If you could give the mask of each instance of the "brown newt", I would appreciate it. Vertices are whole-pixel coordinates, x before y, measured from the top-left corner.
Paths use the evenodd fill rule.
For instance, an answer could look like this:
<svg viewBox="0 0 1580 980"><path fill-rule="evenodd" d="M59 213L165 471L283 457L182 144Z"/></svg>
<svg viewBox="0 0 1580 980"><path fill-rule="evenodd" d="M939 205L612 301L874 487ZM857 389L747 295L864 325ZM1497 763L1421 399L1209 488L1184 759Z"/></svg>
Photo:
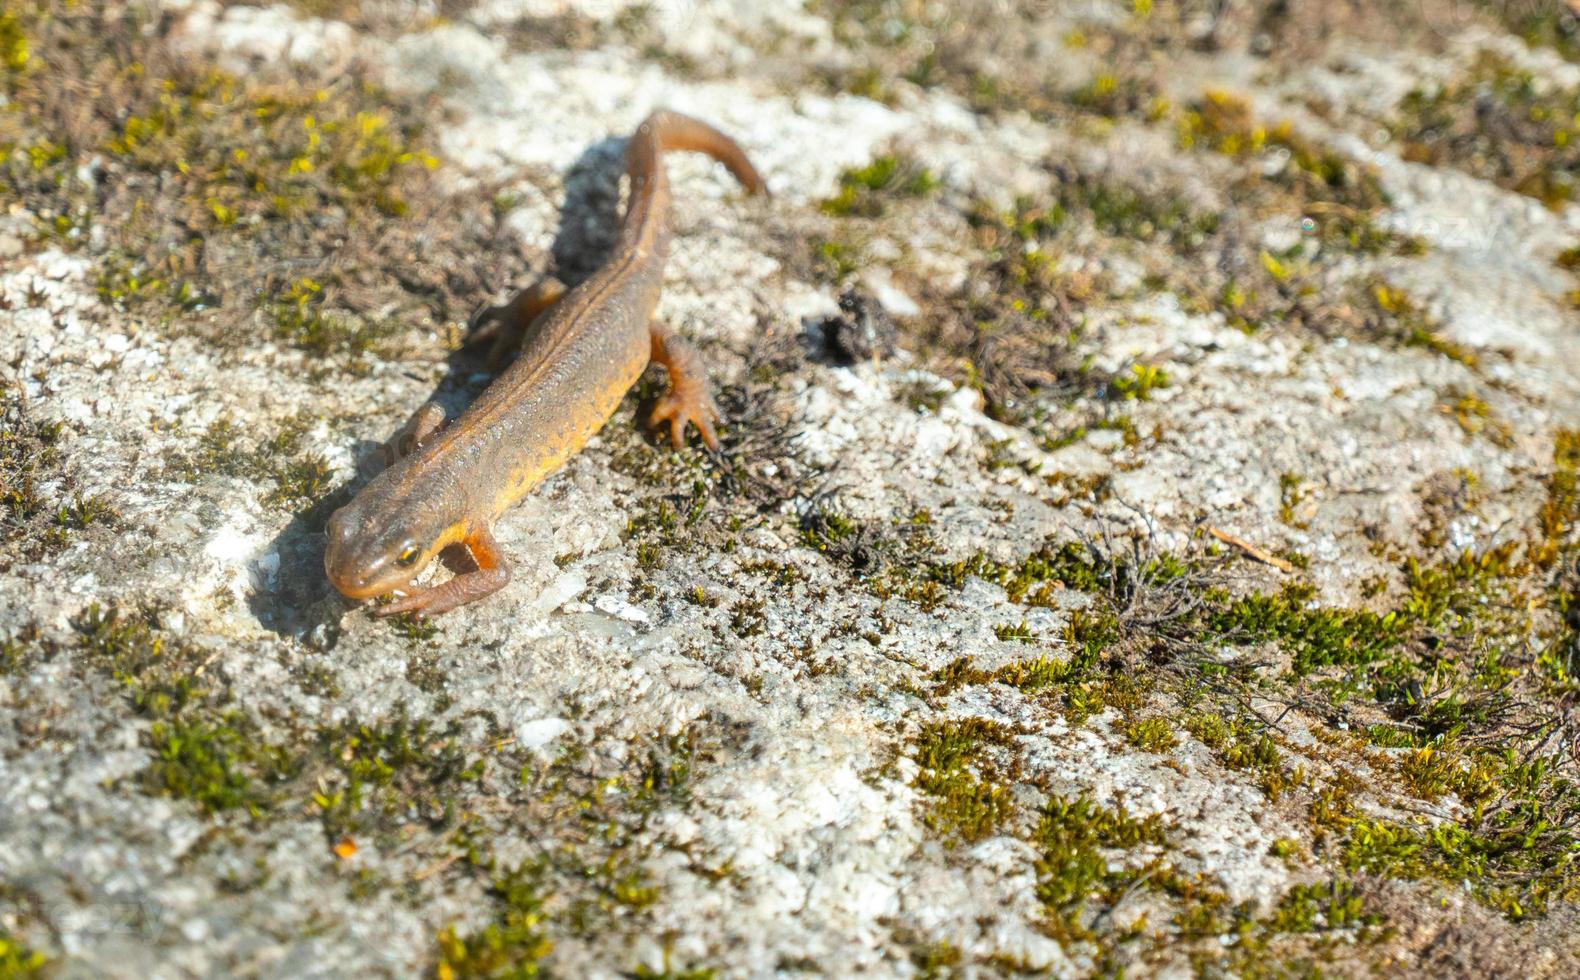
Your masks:
<svg viewBox="0 0 1580 980"><path fill-rule="evenodd" d="M403 596L375 610L377 615L434 615L494 593L510 580L510 569L490 530L495 520L582 447L601 429L651 361L664 365L671 385L650 414L652 426L667 424L674 447L682 447L689 422L710 450L718 447L714 426L719 418L701 358L690 342L653 320L671 233L668 218L670 191L661 156L665 150L697 150L719 160L751 194L766 195L766 185L738 145L713 127L682 114L659 110L642 122L627 144L628 203L613 253L594 274L570 290L548 278L496 311L495 357L519 345L517 358L454 423L445 426L443 409L427 403L390 442L390 464L329 519L325 566L329 581L347 597L363 600L399 590ZM429 589L412 583L442 549L462 544L474 566Z"/></svg>

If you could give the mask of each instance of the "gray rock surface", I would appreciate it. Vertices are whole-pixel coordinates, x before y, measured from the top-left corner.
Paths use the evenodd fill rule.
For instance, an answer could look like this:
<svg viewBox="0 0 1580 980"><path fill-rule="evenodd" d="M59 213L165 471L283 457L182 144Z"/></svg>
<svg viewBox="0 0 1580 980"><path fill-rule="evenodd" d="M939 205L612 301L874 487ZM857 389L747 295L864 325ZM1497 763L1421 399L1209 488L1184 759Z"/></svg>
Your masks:
<svg viewBox="0 0 1580 980"><path fill-rule="evenodd" d="M137 19L126 77L183 80L80 120L43 83L78 12L50 6L5 16L30 46L8 71L0 279L0 517L0 974L160 977L239 975L885 976L1370 974L1574 975L1574 712L1580 573L1580 321L1564 253L1580 240L1580 206L1521 193L1468 150L1422 158L1403 118L1413 93L1522 69L1558 99L1580 84L1564 43L1463 4L1371 15L1229 9L1215 26L1148 4L559 3L230 5L204 0L96 14ZM488 380L460 344L466 316L550 267L584 275L612 239L623 135L660 104L696 115L739 137L775 194L752 203L708 160L673 156L675 242L658 317L700 341L730 416L723 456L671 451L639 434L641 387L598 438L494 528L516 574L505 591L429 624L377 620L333 592L320 570L326 510L361 483L357 465L430 396L457 412ZM226 73L251 117L357 142L343 171L305 151L293 175L352 188L305 210L249 201L246 182L195 195L193 213L146 232L141 215L227 174L194 143L164 159L218 89L181 102L206 72ZM877 297L899 324L893 357L843 366L821 349L821 322L847 287ZM1313 147L1375 182L1378 198L1305 180ZM1335 214L1388 241L1377 249L1322 237ZM1145 95L1112 111L1102 99L1136 79ZM372 186L406 194L401 208L361 204ZM196 271L175 261L189 237L208 239ZM1214 98L1255 124L1214 126ZM259 199L277 191L252 150Z"/></svg>

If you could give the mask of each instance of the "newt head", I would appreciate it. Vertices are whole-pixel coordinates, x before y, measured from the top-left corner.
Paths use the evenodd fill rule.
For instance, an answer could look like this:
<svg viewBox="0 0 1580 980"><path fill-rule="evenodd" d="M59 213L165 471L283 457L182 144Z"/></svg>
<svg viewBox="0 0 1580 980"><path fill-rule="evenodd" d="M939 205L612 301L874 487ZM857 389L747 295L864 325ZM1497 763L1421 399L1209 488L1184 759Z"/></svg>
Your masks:
<svg viewBox="0 0 1580 980"><path fill-rule="evenodd" d="M388 492L380 493L377 479L348 504L333 513L327 525L328 539L324 560L326 576L339 592L352 599L368 599L397 590L409 590L412 583L443 548L457 539L455 520L427 519L431 509L419 506L391 505Z"/></svg>

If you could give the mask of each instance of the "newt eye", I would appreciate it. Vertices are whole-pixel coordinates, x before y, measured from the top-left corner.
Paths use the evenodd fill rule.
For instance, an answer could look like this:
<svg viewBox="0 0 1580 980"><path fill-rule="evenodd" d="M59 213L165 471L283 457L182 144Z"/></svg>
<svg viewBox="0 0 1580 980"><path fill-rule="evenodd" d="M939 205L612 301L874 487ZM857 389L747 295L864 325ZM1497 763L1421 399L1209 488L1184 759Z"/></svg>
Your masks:
<svg viewBox="0 0 1580 980"><path fill-rule="evenodd" d="M406 549L400 553L396 560L396 564L401 567L409 567L413 565L419 556L420 550L414 546Z"/></svg>

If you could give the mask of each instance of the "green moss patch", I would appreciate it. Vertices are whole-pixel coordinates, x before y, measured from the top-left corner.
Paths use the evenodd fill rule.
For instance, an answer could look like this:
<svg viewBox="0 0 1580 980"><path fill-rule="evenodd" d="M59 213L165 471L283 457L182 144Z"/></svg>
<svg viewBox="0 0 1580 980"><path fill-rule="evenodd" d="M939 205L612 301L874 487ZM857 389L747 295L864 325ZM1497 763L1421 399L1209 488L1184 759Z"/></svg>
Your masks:
<svg viewBox="0 0 1580 980"><path fill-rule="evenodd" d="M1041 414L1039 401L1049 396L1063 396L1090 382L1086 366L1070 352L1081 331L1081 309L1103 289L1090 275L1063 272L1061 254L1090 228L1124 242L1163 246L1192 255L1219 229L1218 217L1192 208L1181 193L1143 191L1119 182L1078 174L1061 174L1048 198L1021 197L1007 211L984 200L972 201L965 213L972 228L977 265L965 279L972 287L955 295L926 297L933 311L914 326L914 342L933 355L938 371L982 392L989 416L1033 427ZM1118 377L1111 397L1117 400L1142 397L1166 381L1166 371L1160 365L1144 365L1142 375L1128 370Z"/></svg>
<svg viewBox="0 0 1580 980"><path fill-rule="evenodd" d="M62 422L43 422L31 411L20 389L0 379L0 569L17 560L32 561L60 551L76 536L95 528L116 528L121 519L110 494L82 495L63 463L61 448L69 432Z"/></svg>
<svg viewBox="0 0 1580 980"><path fill-rule="evenodd" d="M1388 202L1375 174L1360 164L1322 148L1297 134L1292 124L1286 121L1268 125L1257 121L1247 100L1225 90L1209 90L1178 119L1178 139L1184 148L1202 146L1227 156L1262 159L1275 150L1287 156L1287 163L1273 178L1308 200L1367 212Z"/></svg>
<svg viewBox="0 0 1580 980"><path fill-rule="evenodd" d="M441 827L454 821L452 797L463 784L480 782L486 769L486 757L471 753L456 732L422 721L395 720L381 725L348 725L339 730L320 732L316 756L335 763L313 779L312 802L322 816L326 835L333 841L346 836L376 836L394 831L412 815Z"/></svg>
<svg viewBox="0 0 1580 980"><path fill-rule="evenodd" d="M1288 121L1269 124L1257 119L1245 98L1223 90L1210 90L1178 114L1175 123L1181 147L1226 155L1249 164L1233 193L1263 214L1280 214L1300 223L1303 238L1288 250L1240 254L1224 271L1206 270L1198 282L1181 281L1178 287L1194 309L1218 311L1232 324L1249 331L1302 322L1326 331L1329 317L1319 298L1317 273L1341 256L1413 255L1425 250L1420 240L1383 230L1377 222L1389 202L1373 169L1322 147L1298 133ZM1278 164L1269 178L1268 167Z"/></svg>
<svg viewBox="0 0 1580 980"><path fill-rule="evenodd" d="M840 217L853 216L876 218L882 216L886 206L886 199L894 197L925 197L937 190L940 181L930 170L914 161L892 154L883 154L865 166L847 169L839 177L839 192L819 205L826 214Z"/></svg>
<svg viewBox="0 0 1580 980"><path fill-rule="evenodd" d="M90 607L74 620L75 638L63 649L45 643L40 656L67 654L123 692L127 709L141 721L148 765L122 787L185 801L214 826L261 831L277 821L311 820L323 831L323 869L345 868L350 890L390 888L371 865L359 870L354 862L363 848L417 860L422 870L400 885L413 895L479 888L485 904L476 926L452 923L435 930L435 971L450 976L533 975L560 937L588 938L643 930L661 894L645 868L653 845L645 829L658 812L688 807L697 775L722 744L722 733L701 722L679 734L622 739L619 762L596 759L573 744L550 760L517 751L487 717L458 720L391 718L297 730L268 727L242 704L217 654L169 632L156 609ZM534 827L530 854L504 863L495 854L496 835L506 827L514 840L522 826ZM722 876L727 870L700 868L698 872ZM18 944L17 956L34 955Z"/></svg>
<svg viewBox="0 0 1580 980"><path fill-rule="evenodd" d="M1447 338L1443 332L1443 325L1425 311L1415 299L1401 289L1386 282L1380 281L1372 283L1369 293L1370 304L1380 324L1378 334L1402 346L1428 350L1474 371L1480 367L1480 356L1474 351Z"/></svg>
<svg viewBox="0 0 1580 980"><path fill-rule="evenodd" d="M58 549L65 543L67 528L86 525L96 519L101 505L80 505L75 516L69 513L67 502L53 504L43 485L58 478L61 472L59 446L65 433L62 424L41 421L30 411L19 389L0 379L0 563L31 559Z"/></svg>
<svg viewBox="0 0 1580 980"><path fill-rule="evenodd" d="M1339 665L1350 667L1364 666L1386 657L1400 646L1406 633L1403 619L1395 613L1380 615L1364 610L1331 609L1312 605L1313 590L1309 586L1293 585L1275 594L1251 594L1236 598L1221 596L1221 602L1209 615L1205 625L1224 640L1237 643L1256 643L1274 640L1293 658L1292 667L1297 674L1307 674L1320 667Z"/></svg>
<svg viewBox="0 0 1580 980"><path fill-rule="evenodd" d="M1187 881L1170 885L1190 902L1174 921L1185 937L1222 937L1231 940L1222 960L1200 950L1191 957L1199 973L1256 977L1312 977L1329 975L1329 970L1340 969L1348 952L1377 945L1392 934L1384 917L1351 878L1339 876L1323 882L1294 886L1284 893L1270 913L1259 915L1247 904L1233 905L1220 893ZM1348 968L1362 973L1366 967L1357 964Z"/></svg>
<svg viewBox="0 0 1580 980"><path fill-rule="evenodd" d="M301 415L286 420L270 438L255 441L225 415L209 424L191 447L172 451L166 458L166 478L195 482L209 476L224 476L243 480L260 487L263 504L289 511L306 510L311 519L321 524L332 508L333 470L322 454L305 450L302 444L312 421L311 416Z"/></svg>
<svg viewBox="0 0 1580 980"><path fill-rule="evenodd" d="M1122 74L1113 70L1103 70L1069 94L1068 101L1077 109L1111 119L1142 117L1159 118L1168 111L1168 101L1163 96L1154 78L1135 74Z"/></svg>
<svg viewBox="0 0 1580 980"><path fill-rule="evenodd" d="M1429 878L1469 889L1479 899L1514 920L1544 913L1556 902L1572 903L1580 899L1580 870L1576 866L1580 840L1574 829L1577 815L1575 787L1571 782L1512 766L1501 786L1502 798L1493 804L1481 804L1467 821L1444 824L1410 823L1357 817L1351 825L1341 858L1346 869L1403 878Z"/></svg>
<svg viewBox="0 0 1580 980"><path fill-rule="evenodd" d="M1183 193L1175 191L1144 191L1116 181L1078 173L1058 182L1056 202L1046 214L1026 213L1019 216L1017 221L1045 228L1021 227L1023 232L1057 227L1068 221L1085 222L1113 238L1149 243L1160 242L1188 255L1201 248L1221 227L1221 216L1193 206Z"/></svg>
<svg viewBox="0 0 1580 980"><path fill-rule="evenodd" d="M949 840L971 844L997 832L1014 815L1014 806L1003 780L1010 777L991 760L990 747L1012 745L1014 732L1000 724L978 718L927 723L913 741L919 772L914 785L931 799L923 822Z"/></svg>
<svg viewBox="0 0 1580 980"><path fill-rule="evenodd" d="M150 753L150 764L138 779L146 791L192 801L210 813L241 809L256 815L275 803L274 789L287 774L290 760L260 737L255 722L234 707L218 673L209 671L207 651L167 638L158 625L157 611L136 613L92 606L75 621L81 654L87 663L117 680L135 712L150 722L143 739Z"/></svg>
<svg viewBox="0 0 1580 980"><path fill-rule="evenodd" d="M1131 861L1115 871L1113 852L1126 852L1144 845L1162 846L1167 840L1161 817L1134 818L1123 806L1102 807L1083 794L1073 799L1054 795L1041 807L1030 841L1037 850L1037 897L1048 913L1057 935L1078 939L1091 937L1081 918L1088 903L1096 899L1112 905L1130 888L1144 881L1152 867L1130 867Z"/></svg>
<svg viewBox="0 0 1580 980"><path fill-rule="evenodd" d="M489 896L495 905L495 919L471 934L462 934L453 926L442 929L438 937L438 962L435 973L442 980L507 976L527 978L542 975L542 961L554 947L545 930L543 867L538 864L528 864L508 869L489 886Z"/></svg>
<svg viewBox="0 0 1580 980"><path fill-rule="evenodd" d="M1465 890L1514 919L1540 914L1556 903L1577 901L1575 787L1564 760L1549 749L1580 701L1574 665L1580 655L1580 613L1576 613L1580 516L1580 438L1558 431L1544 499L1524 527L1510 530L1498 547L1401 559L1391 588L1380 588L1370 607L1327 606L1298 578L1274 593L1228 589L1209 548L1177 556L1117 553L1097 544L1045 544L1017 562L974 556L954 562L901 562L882 592L933 609L971 576L1001 585L1013 602L1058 608L1063 590L1083 591L1089 598L1058 638L1018 637L1014 626L1002 633L1036 650L1022 661L988 672L961 658L931 674L935 696L983 684L1007 684L1078 725L1106 710L1118 715L1116 731L1143 751L1166 752L1188 735L1207 749L1224 768L1246 773L1270 801L1305 814L1316 839L1334 841L1333 872L1429 880ZM995 743L942 730L926 733L926 783L966 828L1002 828L1015 822L984 803L1017 786L1014 756ZM1456 800L1456 816L1428 823L1379 817L1359 801L1365 791L1379 803ZM1301 722L1323 748L1291 738L1279 719L1247 707L1258 701L1298 706ZM1186 709L1171 718L1150 707L1159 696ZM1201 912L1225 928L1240 920L1237 911ZM1439 548L1429 527L1422 548ZM1347 774L1370 772L1365 784Z"/></svg>
<svg viewBox="0 0 1580 980"><path fill-rule="evenodd" d="M546 765L522 768L514 801L523 808L522 816L557 831L527 860L502 866L485 842L475 839L463 825L453 838L465 859L462 874L487 879L487 922L473 929L452 924L439 931L436 944L436 974L453 977L537 976L544 971L556 936L570 935L584 940L634 928L661 897L642 864L651 845L641 836L646 823L661 807L683 805L689 800L690 784L711 740L698 726L672 737L652 740L622 772L596 775L580 752L570 750ZM637 967L637 976L708 976L706 968L675 968L667 974Z"/></svg>
<svg viewBox="0 0 1580 980"><path fill-rule="evenodd" d="M18 980L45 976L51 961L41 952L30 947L20 940L0 931L0 977Z"/></svg>

